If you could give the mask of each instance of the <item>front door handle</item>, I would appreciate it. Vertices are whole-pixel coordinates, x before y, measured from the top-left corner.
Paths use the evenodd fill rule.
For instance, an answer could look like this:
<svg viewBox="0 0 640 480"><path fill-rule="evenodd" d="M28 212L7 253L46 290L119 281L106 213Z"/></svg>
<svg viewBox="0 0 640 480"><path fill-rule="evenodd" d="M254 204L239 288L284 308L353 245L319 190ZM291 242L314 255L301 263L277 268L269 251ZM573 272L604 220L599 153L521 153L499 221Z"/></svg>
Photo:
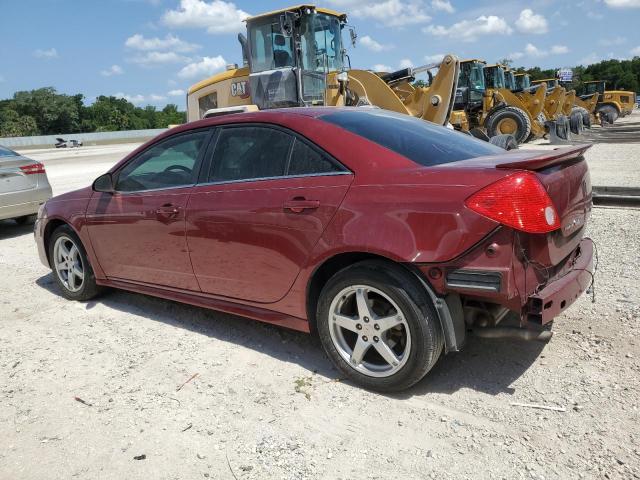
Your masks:
<svg viewBox="0 0 640 480"><path fill-rule="evenodd" d="M284 209L288 210L294 213L301 213L307 209L315 209L319 208L320 204L319 200L308 200L304 198L295 198L284 203Z"/></svg>
<svg viewBox="0 0 640 480"><path fill-rule="evenodd" d="M167 204L162 206L156 210L156 214L159 215L172 217L177 216L180 212L180 208L176 206L169 204Z"/></svg>

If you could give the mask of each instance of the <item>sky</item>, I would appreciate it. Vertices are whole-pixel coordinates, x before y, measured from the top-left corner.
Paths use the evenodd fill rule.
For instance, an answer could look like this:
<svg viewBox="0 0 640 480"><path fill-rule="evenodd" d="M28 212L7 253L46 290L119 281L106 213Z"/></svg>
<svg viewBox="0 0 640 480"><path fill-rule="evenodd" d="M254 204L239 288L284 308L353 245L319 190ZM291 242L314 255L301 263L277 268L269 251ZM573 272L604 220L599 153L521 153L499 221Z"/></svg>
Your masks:
<svg viewBox="0 0 640 480"><path fill-rule="evenodd" d="M224 69L228 63L242 63L241 49L236 36L245 29L242 19L259 13L292 5L296 1L262 0L33 0L0 0L0 99L10 98L15 91L51 86L66 94L83 93L89 103L98 95L113 95L125 98L140 106L173 103L184 109L186 91L190 85ZM317 5L348 13L348 22L358 33L356 48L350 46L346 31L343 36L353 68L389 70L435 62L448 52L462 58L482 58L490 62L509 57L518 66L549 68L585 65L609 58L630 58L640 54L640 0L534 0L530 1L468 0L325 0Z"/></svg>

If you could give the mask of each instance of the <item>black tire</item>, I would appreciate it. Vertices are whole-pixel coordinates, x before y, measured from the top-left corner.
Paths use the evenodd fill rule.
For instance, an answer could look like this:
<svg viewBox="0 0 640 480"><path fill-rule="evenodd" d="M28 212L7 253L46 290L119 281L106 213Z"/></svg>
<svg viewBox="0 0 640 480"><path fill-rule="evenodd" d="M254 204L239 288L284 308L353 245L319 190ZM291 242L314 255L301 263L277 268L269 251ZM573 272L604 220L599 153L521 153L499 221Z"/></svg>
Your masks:
<svg viewBox="0 0 640 480"><path fill-rule="evenodd" d="M531 132L531 123L528 114L520 108L511 106L507 106L492 113L485 121L485 127L489 137L512 132L505 132L500 130L501 125L506 121L510 120L514 122L516 127L515 132L512 133L515 137L518 143L522 143L527 140Z"/></svg>
<svg viewBox="0 0 640 480"><path fill-rule="evenodd" d="M573 111L569 119L571 132L578 135L582 133L584 128L583 125L583 118L582 113Z"/></svg>
<svg viewBox="0 0 640 480"><path fill-rule="evenodd" d="M27 216L23 216L15 218L14 221L19 225L23 225L32 224L35 222L37 215L25 215Z"/></svg>
<svg viewBox="0 0 640 480"><path fill-rule="evenodd" d="M55 230L50 237L47 247L49 255L50 265L53 271L53 276L63 296L69 300L86 301L97 296L104 289L96 284L95 275L87 256L86 251L81 241L74 231L67 225L62 225ZM73 291L66 285L61 273L56 268L54 258L54 247L59 238L67 238L77 247L79 256L84 274L81 285L77 291Z"/></svg>
<svg viewBox="0 0 640 480"><path fill-rule="evenodd" d="M503 134L501 135L497 135L490 138L489 142L494 145L498 146L508 151L514 149L518 149L518 143L516 139L513 135L509 134Z"/></svg>
<svg viewBox="0 0 640 480"><path fill-rule="evenodd" d="M566 116L562 115L557 118L556 124L556 134L560 139L567 140L569 139L570 128L569 121Z"/></svg>
<svg viewBox="0 0 640 480"><path fill-rule="evenodd" d="M602 105L597 107L597 111L604 120L608 123L612 124L619 118L619 113L617 109L612 105Z"/></svg>
<svg viewBox="0 0 640 480"><path fill-rule="evenodd" d="M364 261L343 269L330 278L320 293L317 311L317 324L320 340L327 354L335 366L347 377L355 383L367 389L385 392L404 390L421 380L437 361L442 351L444 342L440 324L430 297L416 277L400 266L381 261ZM347 298L342 292L355 286L376 289L384 294L396 304L407 325L399 328L404 332L407 327L411 345L407 354L405 350L400 366L390 368L398 370L382 377L369 375L355 369L363 366L368 355L376 356L378 348L367 348L361 362L354 366L342 356L333 340L330 322L331 306L334 301ZM367 338L356 331L349 331L353 344ZM375 318L370 324L364 327L377 327ZM365 334L367 329L361 329Z"/></svg>

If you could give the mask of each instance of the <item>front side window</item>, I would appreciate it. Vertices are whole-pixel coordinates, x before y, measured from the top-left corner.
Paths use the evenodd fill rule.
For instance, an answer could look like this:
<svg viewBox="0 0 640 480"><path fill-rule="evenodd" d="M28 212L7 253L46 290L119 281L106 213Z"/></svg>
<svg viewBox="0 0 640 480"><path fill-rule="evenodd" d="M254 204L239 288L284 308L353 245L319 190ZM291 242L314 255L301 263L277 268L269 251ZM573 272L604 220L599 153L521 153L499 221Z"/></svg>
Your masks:
<svg viewBox="0 0 640 480"><path fill-rule="evenodd" d="M191 133L178 135L162 141L152 146L123 167L117 175L116 190L122 192L141 191L185 186L194 184L197 176L196 165L199 154L204 145L208 135L208 131L198 131Z"/></svg>
<svg viewBox="0 0 640 480"><path fill-rule="evenodd" d="M284 176L293 137L279 130L269 128L252 126L226 128L222 130L216 144L213 162L213 167L209 176L209 182L218 182L257 179Z"/></svg>

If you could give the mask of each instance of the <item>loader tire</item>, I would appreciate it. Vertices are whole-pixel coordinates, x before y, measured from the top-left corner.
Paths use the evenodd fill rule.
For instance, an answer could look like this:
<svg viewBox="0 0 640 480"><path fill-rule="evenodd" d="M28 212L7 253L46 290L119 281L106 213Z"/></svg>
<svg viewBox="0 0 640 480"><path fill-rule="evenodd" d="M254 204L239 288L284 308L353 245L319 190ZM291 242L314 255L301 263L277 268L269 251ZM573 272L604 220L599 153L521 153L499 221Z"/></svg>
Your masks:
<svg viewBox="0 0 640 480"><path fill-rule="evenodd" d="M610 105L602 105L597 107L597 111L604 120L609 123L612 124L618 119L619 115L618 110L614 106Z"/></svg>
<svg viewBox="0 0 640 480"><path fill-rule="evenodd" d="M485 127L489 137L505 134L509 134L513 135L518 143L522 143L527 140L531 132L531 123L526 112L517 107L507 106L496 111L489 116L485 122Z"/></svg>
<svg viewBox="0 0 640 480"><path fill-rule="evenodd" d="M513 135L509 134L500 134L502 135L497 135L490 138L489 141L492 144L500 147L508 151L514 149L518 149L518 143L516 139Z"/></svg>
<svg viewBox="0 0 640 480"><path fill-rule="evenodd" d="M581 113L577 112L572 112L570 118L569 116L569 120L570 128L571 132L578 135L582 133L584 129L583 124L583 117Z"/></svg>
<svg viewBox="0 0 640 480"><path fill-rule="evenodd" d="M569 121L566 116L562 115L557 118L556 124L556 134L560 139L565 140L569 140L570 128Z"/></svg>
<svg viewBox="0 0 640 480"><path fill-rule="evenodd" d="M575 113L579 113L582 117L583 126L586 130L591 128L591 115L585 108L581 107L574 107L572 112L572 116Z"/></svg>

